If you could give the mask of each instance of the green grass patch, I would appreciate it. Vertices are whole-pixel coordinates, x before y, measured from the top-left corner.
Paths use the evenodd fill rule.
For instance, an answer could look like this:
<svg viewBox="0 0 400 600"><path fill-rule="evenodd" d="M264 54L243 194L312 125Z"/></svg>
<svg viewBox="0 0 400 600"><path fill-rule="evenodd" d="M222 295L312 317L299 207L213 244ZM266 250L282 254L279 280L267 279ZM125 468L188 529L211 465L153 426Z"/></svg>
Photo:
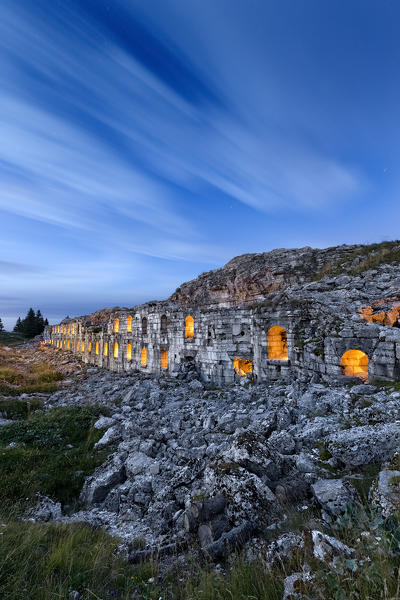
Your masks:
<svg viewBox="0 0 400 600"><path fill-rule="evenodd" d="M32 412L37 410L41 408L43 404L42 400L34 398L28 401L19 399L11 400L0 400L0 414L3 418L12 419L28 419Z"/></svg>
<svg viewBox="0 0 400 600"><path fill-rule="evenodd" d="M37 491L62 502L69 503L76 499L82 487L85 476L93 472L94 468L103 462L110 449L94 450L93 447L103 434L101 430L94 429L93 425L100 414L100 409L95 407L59 407L46 414L34 414L27 420L8 424L0 429L0 479L2 483L0 490L0 514L8 507L20 503L31 503ZM12 443L16 443L17 447L7 447Z"/></svg>
<svg viewBox="0 0 400 600"><path fill-rule="evenodd" d="M82 600L87 600L112 598L122 600L141 597L145 600L158 599L161 595L154 584L148 584L148 579L155 575L155 567L150 564L133 567L126 564L124 558L117 555L118 539L110 537L103 531L81 523L66 525L9 522L1 529L0 542L0 598L17 600L41 600L68 599L72 590L78 591L81 595Z"/></svg>
<svg viewBox="0 0 400 600"><path fill-rule="evenodd" d="M47 362L42 363L30 366L27 370L20 369L9 366L0 367L0 395L7 396L17 396L25 393L29 394L36 393L52 393L57 390L57 382L61 380L64 376L59 372L54 370L52 366Z"/></svg>

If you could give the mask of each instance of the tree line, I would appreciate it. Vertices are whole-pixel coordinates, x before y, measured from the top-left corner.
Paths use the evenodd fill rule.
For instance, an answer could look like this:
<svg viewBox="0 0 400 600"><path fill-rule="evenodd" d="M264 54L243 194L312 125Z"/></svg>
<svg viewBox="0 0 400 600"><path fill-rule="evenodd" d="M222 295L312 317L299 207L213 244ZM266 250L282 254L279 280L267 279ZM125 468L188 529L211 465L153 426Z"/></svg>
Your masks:
<svg viewBox="0 0 400 600"><path fill-rule="evenodd" d="M31 307L25 316L22 320L19 316L16 323L14 327L13 331L22 335L27 338L32 338L42 333L44 329L48 324L48 319L43 317L40 310L34 311ZM1 318L0 319L0 333L5 331Z"/></svg>

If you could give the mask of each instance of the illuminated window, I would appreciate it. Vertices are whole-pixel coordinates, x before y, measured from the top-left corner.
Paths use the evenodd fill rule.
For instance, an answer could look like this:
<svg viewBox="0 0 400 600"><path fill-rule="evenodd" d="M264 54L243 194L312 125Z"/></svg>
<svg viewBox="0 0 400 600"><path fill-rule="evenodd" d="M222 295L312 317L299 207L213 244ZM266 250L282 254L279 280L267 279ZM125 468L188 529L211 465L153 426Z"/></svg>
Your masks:
<svg viewBox="0 0 400 600"><path fill-rule="evenodd" d="M252 373L253 371L253 366L251 361L243 359L237 356L234 360L233 364L234 370L236 373L242 377L246 377L248 373Z"/></svg>
<svg viewBox="0 0 400 600"><path fill-rule="evenodd" d="M104 344L104 356L107 356L108 354L108 344L106 341Z"/></svg>
<svg viewBox="0 0 400 600"><path fill-rule="evenodd" d="M168 367L168 350L166 349L162 349L161 352L160 363L161 369L167 369Z"/></svg>
<svg viewBox="0 0 400 600"><path fill-rule="evenodd" d="M72 333L71 332L71 325L68 325L68 334Z"/></svg>
<svg viewBox="0 0 400 600"><path fill-rule="evenodd" d="M99 342L96 342L95 348L95 352L97 356L99 353Z"/></svg>
<svg viewBox="0 0 400 600"><path fill-rule="evenodd" d="M188 315L185 320L185 339L189 339L194 337L194 320L192 316Z"/></svg>
<svg viewBox="0 0 400 600"><path fill-rule="evenodd" d="M368 356L363 352L359 350L355 350L351 349L353 350L349 350L342 355L341 360L342 371L345 376L353 376L358 377L362 379L367 380L368 376Z"/></svg>
<svg viewBox="0 0 400 600"><path fill-rule="evenodd" d="M270 328L267 334L268 354L269 359L273 360L288 361L288 354L287 333L285 329L279 326L275 326Z"/></svg>
<svg viewBox="0 0 400 600"><path fill-rule="evenodd" d="M147 330L148 322L146 317L143 317L142 320L142 335L146 335L147 334Z"/></svg>
<svg viewBox="0 0 400 600"><path fill-rule="evenodd" d="M67 332L67 328L65 325L64 328L64 332L63 330L64 334L65 336Z"/></svg>
<svg viewBox="0 0 400 600"><path fill-rule="evenodd" d="M75 334L75 324L72 324L72 334Z"/></svg>
<svg viewBox="0 0 400 600"><path fill-rule="evenodd" d="M132 332L132 317L130 314L127 319L127 332Z"/></svg>
<svg viewBox="0 0 400 600"><path fill-rule="evenodd" d="M115 318L114 323L114 331L115 333L119 332L119 318Z"/></svg>
<svg viewBox="0 0 400 600"><path fill-rule="evenodd" d="M114 354L113 352L114 358L118 358L118 352L119 348L118 347L118 343L114 343Z"/></svg>
<svg viewBox="0 0 400 600"><path fill-rule="evenodd" d="M161 332L162 334L166 334L167 333L167 329L168 323L167 317L166 315L162 315L161 318Z"/></svg>
<svg viewBox="0 0 400 600"><path fill-rule="evenodd" d="M89 340L88 347L88 353L91 353L92 346L92 342L90 341Z"/></svg>
<svg viewBox="0 0 400 600"><path fill-rule="evenodd" d="M147 364L147 350L146 348L142 348L141 353L141 364L142 366L146 366Z"/></svg>
<svg viewBox="0 0 400 600"><path fill-rule="evenodd" d="M81 348L81 352L84 352L85 348L85 343L82 339Z"/></svg>
<svg viewBox="0 0 400 600"><path fill-rule="evenodd" d="M126 356L127 360L131 360L132 356L132 348L130 343L128 343L127 346L126 352Z"/></svg>
<svg viewBox="0 0 400 600"><path fill-rule="evenodd" d="M67 349L71 348L70 347L70 342L71 341L67 340Z"/></svg>
<svg viewBox="0 0 400 600"><path fill-rule="evenodd" d="M66 345L66 341L64 339L63 346L65 350Z"/></svg>
<svg viewBox="0 0 400 600"><path fill-rule="evenodd" d="M76 344L76 350L79 351L79 341L77 341Z"/></svg>
<svg viewBox="0 0 400 600"><path fill-rule="evenodd" d="M58 324L58 327L57 332L60 333L60 327Z"/></svg>

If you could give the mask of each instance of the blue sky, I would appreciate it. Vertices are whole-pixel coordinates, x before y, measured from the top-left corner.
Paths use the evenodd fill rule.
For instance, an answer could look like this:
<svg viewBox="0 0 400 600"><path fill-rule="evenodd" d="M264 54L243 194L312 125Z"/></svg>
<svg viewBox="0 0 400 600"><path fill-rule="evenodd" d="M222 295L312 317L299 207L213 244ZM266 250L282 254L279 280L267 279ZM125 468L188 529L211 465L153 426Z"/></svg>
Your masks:
<svg viewBox="0 0 400 600"><path fill-rule="evenodd" d="M0 181L0 316L9 328L30 306L39 307L54 323L66 315L83 314L104 306L130 306L148 300L166 298L180 283L246 252L261 252L278 247L323 246L399 238L400 42L398 31L400 4L394 0L329 0L56 0L3 0L0 9Z"/></svg>

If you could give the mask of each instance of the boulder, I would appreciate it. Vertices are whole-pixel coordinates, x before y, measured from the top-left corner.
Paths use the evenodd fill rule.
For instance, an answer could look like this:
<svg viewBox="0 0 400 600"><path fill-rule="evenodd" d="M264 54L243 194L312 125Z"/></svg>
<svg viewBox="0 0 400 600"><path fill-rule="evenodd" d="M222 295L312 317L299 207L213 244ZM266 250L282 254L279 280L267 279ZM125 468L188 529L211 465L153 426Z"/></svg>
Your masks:
<svg viewBox="0 0 400 600"><path fill-rule="evenodd" d="M335 518L345 513L346 509L349 504L358 500L358 495L355 489L347 482L342 479L320 479L311 486L314 495L326 515Z"/></svg>
<svg viewBox="0 0 400 600"><path fill-rule="evenodd" d="M384 517L388 517L396 512L400 510L400 471L396 470L385 469L380 472L376 483L373 485L371 493L371 500L373 504L377 505L380 511Z"/></svg>

